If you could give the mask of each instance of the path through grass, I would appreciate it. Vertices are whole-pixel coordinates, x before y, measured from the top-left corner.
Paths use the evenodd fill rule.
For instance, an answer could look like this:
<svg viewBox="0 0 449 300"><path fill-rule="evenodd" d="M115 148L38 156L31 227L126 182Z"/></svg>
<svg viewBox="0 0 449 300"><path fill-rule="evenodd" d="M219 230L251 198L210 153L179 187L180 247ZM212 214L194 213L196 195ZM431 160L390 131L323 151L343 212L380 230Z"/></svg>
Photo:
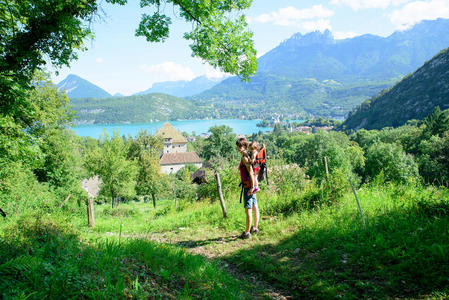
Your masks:
<svg viewBox="0 0 449 300"><path fill-rule="evenodd" d="M132 215L122 217L123 237L135 237L173 245L195 254L199 254L228 269L235 276L242 279L253 278L252 282L258 282L269 290L295 298L343 298L348 299L371 298L419 298L426 297L445 298L449 296L449 193L446 189L426 188L419 185L400 186L387 185L364 188L358 192L367 221L367 228L362 226L353 195L349 193L335 206L297 213L287 216L278 215L264 218L260 224L261 233L249 240L240 240L235 237L241 232L244 220L243 210L237 200L228 201L229 218L223 221L218 203L212 204L204 203L186 204L179 210L166 206L155 211L144 203L122 206L122 210L136 210ZM95 231L105 236L118 234L118 224L120 217L103 214ZM261 208L268 207L270 199L262 199Z"/></svg>

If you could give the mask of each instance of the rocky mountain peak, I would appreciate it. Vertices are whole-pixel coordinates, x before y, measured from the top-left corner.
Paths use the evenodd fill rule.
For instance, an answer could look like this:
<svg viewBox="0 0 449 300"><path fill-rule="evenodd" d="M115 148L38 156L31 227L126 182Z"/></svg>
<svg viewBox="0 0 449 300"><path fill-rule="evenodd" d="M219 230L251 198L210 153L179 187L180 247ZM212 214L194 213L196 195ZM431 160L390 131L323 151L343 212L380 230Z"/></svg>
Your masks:
<svg viewBox="0 0 449 300"><path fill-rule="evenodd" d="M284 41L281 45L285 46L304 47L316 44L323 45L330 44L334 44L335 42L333 35L327 28L324 32L319 31L315 31L305 34L297 33L288 39Z"/></svg>

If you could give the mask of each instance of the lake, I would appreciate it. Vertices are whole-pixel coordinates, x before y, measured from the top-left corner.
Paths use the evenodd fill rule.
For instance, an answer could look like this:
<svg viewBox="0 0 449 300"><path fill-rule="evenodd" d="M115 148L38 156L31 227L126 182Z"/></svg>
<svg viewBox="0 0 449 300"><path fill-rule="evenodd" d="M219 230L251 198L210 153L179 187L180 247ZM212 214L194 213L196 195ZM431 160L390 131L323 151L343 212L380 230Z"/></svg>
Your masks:
<svg viewBox="0 0 449 300"><path fill-rule="evenodd" d="M218 120L195 120L173 121L168 122L181 132L187 132L191 135L194 131L196 135L203 133L207 133L210 127L220 125L226 125L232 128L234 133L248 135L248 134L257 133L260 131L264 132L273 130L272 128L264 127L257 127L256 124L261 120L250 120L228 119L222 119ZM120 135L129 135L136 136L140 129L145 129L152 134L162 127L165 121L160 122L125 124L111 124L107 125L103 124L85 125L80 125L72 127L72 128L78 136L87 137L98 138L102 135L105 129L108 135L112 135L114 130L119 130Z"/></svg>

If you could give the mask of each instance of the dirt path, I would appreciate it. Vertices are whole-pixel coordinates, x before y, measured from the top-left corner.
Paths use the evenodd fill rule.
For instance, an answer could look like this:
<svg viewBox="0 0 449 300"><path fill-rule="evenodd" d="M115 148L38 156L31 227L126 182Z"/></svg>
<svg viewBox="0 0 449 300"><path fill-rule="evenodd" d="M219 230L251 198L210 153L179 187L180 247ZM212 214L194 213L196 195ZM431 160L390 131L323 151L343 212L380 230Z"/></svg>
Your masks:
<svg viewBox="0 0 449 300"><path fill-rule="evenodd" d="M250 273L239 268L240 264L232 263L223 259L225 255L248 244L246 240L241 240L235 235L231 235L219 237L196 240L194 235L190 235L188 239L185 239L187 234L179 234L179 230L172 231L160 233L140 234L132 235L126 234L122 234L122 238L133 238L146 239L160 243L166 243L180 246L192 254L201 255L209 260L214 262L226 270L233 276L238 279L250 283L255 289L251 292L255 299L272 299L279 300L294 299L287 292L279 289L263 279L258 273ZM107 235L116 235L118 234L108 232ZM221 251L224 247L222 246L226 246L227 251Z"/></svg>

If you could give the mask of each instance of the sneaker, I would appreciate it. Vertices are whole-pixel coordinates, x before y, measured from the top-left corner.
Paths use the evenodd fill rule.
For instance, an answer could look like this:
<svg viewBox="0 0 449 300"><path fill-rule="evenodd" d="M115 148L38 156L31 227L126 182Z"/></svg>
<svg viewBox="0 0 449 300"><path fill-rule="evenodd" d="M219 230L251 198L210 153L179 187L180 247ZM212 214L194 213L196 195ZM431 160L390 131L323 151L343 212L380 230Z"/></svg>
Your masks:
<svg viewBox="0 0 449 300"><path fill-rule="evenodd" d="M259 232L259 230L258 229L253 227L254 226L251 226L250 233L253 234L258 234Z"/></svg>
<svg viewBox="0 0 449 300"><path fill-rule="evenodd" d="M246 232L244 231L240 236L241 239L249 239L251 236L252 235L248 232Z"/></svg>

